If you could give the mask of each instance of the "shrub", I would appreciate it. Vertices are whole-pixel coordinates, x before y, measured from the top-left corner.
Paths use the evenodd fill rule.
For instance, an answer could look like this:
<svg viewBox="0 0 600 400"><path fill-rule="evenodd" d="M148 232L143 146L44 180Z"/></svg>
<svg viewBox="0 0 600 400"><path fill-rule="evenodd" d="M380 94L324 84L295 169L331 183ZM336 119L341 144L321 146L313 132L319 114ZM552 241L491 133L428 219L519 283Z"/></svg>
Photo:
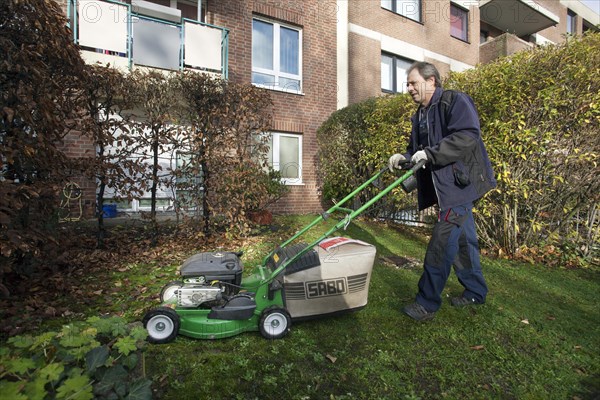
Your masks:
<svg viewBox="0 0 600 400"><path fill-rule="evenodd" d="M369 99L363 102L351 105L332 114L329 119L322 124L317 133L317 138L319 145L319 170L324 200L340 200L382 168L387 167L388 159L392 154L405 151L410 131L410 116L416 107L408 95L397 95ZM357 199L362 205L379 191L375 188L367 188ZM384 175L383 184L392 183L393 175ZM404 197L397 195L392 197L397 203Z"/></svg>
<svg viewBox="0 0 600 400"><path fill-rule="evenodd" d="M498 187L479 207L480 236L488 245L513 254L548 245L574 250L577 255L591 257L594 244L598 246L599 234L597 210L600 197L600 181L598 177L598 163L600 156L600 62L600 33L591 33L579 38L570 38L561 45L541 47L533 51L522 52L508 58L458 74L452 74L446 86L467 92L472 96L479 110L483 135L498 178Z"/></svg>
<svg viewBox="0 0 600 400"><path fill-rule="evenodd" d="M56 2L40 0L23 1L7 0L0 3L0 47L3 53L0 65L0 205L0 262L3 266L0 270L0 280L7 273L15 272L20 273L29 272L35 259L54 241L52 229L56 220L59 190L63 185L72 166L60 146L62 140L69 131L78 128L79 117L77 105L84 94L81 89L86 76L83 62L72 39L72 33L65 27L66 21Z"/></svg>
<svg viewBox="0 0 600 400"><path fill-rule="evenodd" d="M186 139L183 144L190 155L190 168L202 174L202 180L196 183L195 193L202 193L202 208L207 230L218 223L234 234L247 232L249 228L247 221L247 211L258 209L275 200L285 193L285 187L269 169L266 160L268 152L269 131L272 120L272 103L268 91L246 84L239 84L209 77L201 74L190 73L180 75L178 85L180 96L180 104L176 112L177 120L186 126L185 131ZM212 219L213 216L226 217L223 219ZM199 184L203 190L197 190Z"/></svg>
<svg viewBox="0 0 600 400"><path fill-rule="evenodd" d="M600 185L598 165L600 158L600 51L600 33L589 33L579 38L569 38L564 44L537 48L461 73L452 73L444 87L464 91L473 97L479 112L483 136L500 185L477 205L476 216L483 244L502 253L538 256L546 254L562 263L591 260L599 246L600 232L599 219ZM318 130L320 169L324 199L339 199L363 182L385 163L391 154L404 151L410 130L410 116L415 111L412 102L406 94L366 100L335 112ZM401 204L403 196L393 196L394 208ZM365 197L372 196L367 190Z"/></svg>

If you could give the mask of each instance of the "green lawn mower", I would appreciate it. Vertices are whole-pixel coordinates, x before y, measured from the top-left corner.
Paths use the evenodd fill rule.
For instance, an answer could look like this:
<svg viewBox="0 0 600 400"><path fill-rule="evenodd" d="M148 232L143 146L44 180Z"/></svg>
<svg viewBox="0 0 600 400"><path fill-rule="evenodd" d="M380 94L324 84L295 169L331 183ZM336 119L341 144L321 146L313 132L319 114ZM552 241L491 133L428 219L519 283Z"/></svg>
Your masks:
<svg viewBox="0 0 600 400"><path fill-rule="evenodd" d="M414 172L423 166L423 162L413 165L405 163L406 172L356 211L342 206L380 177L388 168L381 170L338 203L317 218L265 257L262 265L256 267L252 275L243 278L242 254L234 252L209 252L196 254L185 261L180 268L180 279L164 286L160 295L162 305L147 312L142 321L148 332L148 341L152 343L167 343L174 340L178 334L199 339L217 339L229 337L248 331L258 331L267 339L278 339L284 337L289 331L293 321L321 317L359 310L366 306L370 279L376 253L375 246L364 242L343 237L329 237L335 232L348 226L352 220L377 201L399 185L408 193L416 186ZM309 244L298 242L299 238L316 225L327 219L335 212L343 212L346 216L314 242Z"/></svg>

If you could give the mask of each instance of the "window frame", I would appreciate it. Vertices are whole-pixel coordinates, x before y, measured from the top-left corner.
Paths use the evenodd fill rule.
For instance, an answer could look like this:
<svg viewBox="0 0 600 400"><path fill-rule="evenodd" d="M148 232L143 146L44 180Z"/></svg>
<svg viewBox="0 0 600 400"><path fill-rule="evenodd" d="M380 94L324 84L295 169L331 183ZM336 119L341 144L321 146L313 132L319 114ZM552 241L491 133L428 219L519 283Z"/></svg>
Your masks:
<svg viewBox="0 0 600 400"><path fill-rule="evenodd" d="M300 27L273 20L255 15L252 16L252 23L254 26L254 20L273 25L273 36L272 40L273 48L273 70L257 67L254 66L253 56L251 56L251 75L257 73L259 74L274 75L274 80L273 84L255 83L251 77L251 81L252 85L262 88L290 93L299 94L303 94L303 77L302 73L303 67L303 29ZM280 58L281 42L281 27L298 32L298 75L281 71L281 62ZM280 78L295 80L299 82L298 90L296 90L280 86ZM252 25L252 44L254 39L254 28Z"/></svg>
<svg viewBox="0 0 600 400"><path fill-rule="evenodd" d="M383 57L388 57L392 59L392 64L391 68L392 72L392 90L381 87L382 92L391 94L404 93L408 92L406 84L398 86L398 82L399 78L397 72L398 67L397 63L400 61L407 63L407 69L412 65L414 61L404 57L393 54L388 52L382 51L381 54L381 64L383 64ZM381 70L381 76L383 79L383 70ZM396 90L400 87L400 91ZM405 79L406 77L402 78Z"/></svg>
<svg viewBox="0 0 600 400"><path fill-rule="evenodd" d="M460 40L464 42L469 43L469 10L466 9L456 4L452 3L450 5L450 36L456 39ZM454 17L453 14L453 10L456 10L462 13L462 17L464 18L465 27L464 25L464 37L455 36L452 31L452 25Z"/></svg>
<svg viewBox="0 0 600 400"><path fill-rule="evenodd" d="M414 18L413 16L406 15L401 12L402 10L398 11L398 1L404 1L402 0L387 0L391 2L391 8L387 8L384 4L385 0L381 0L380 4L383 9L387 10L403 17L421 24L423 23L423 0L416 0L418 7L418 18Z"/></svg>
<svg viewBox="0 0 600 400"><path fill-rule="evenodd" d="M567 9L566 28L566 33L570 35L574 35L577 34L577 14L573 11L571 9Z"/></svg>
<svg viewBox="0 0 600 400"><path fill-rule="evenodd" d="M282 177L281 182L286 185L303 185L302 167L303 147L303 135L294 133L284 132L270 132L271 140L270 157L269 161L271 168L276 171L281 171L280 166L280 137L290 137L298 139L298 178L288 178Z"/></svg>

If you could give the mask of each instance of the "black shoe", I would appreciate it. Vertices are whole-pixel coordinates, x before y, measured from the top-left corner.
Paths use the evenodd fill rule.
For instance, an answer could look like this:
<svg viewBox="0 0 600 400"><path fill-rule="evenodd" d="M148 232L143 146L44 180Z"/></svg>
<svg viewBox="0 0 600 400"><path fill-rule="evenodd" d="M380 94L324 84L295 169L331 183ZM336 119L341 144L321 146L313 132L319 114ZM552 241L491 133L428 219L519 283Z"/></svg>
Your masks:
<svg viewBox="0 0 600 400"><path fill-rule="evenodd" d="M452 306L457 307L463 307L473 305L477 305L482 304L485 302L480 302L474 299L470 299L462 296L458 297L452 297L450 301Z"/></svg>
<svg viewBox="0 0 600 400"><path fill-rule="evenodd" d="M429 312L420 304L416 302L403 307L402 311L407 315L417 321L423 321L430 320L434 318L435 312Z"/></svg>

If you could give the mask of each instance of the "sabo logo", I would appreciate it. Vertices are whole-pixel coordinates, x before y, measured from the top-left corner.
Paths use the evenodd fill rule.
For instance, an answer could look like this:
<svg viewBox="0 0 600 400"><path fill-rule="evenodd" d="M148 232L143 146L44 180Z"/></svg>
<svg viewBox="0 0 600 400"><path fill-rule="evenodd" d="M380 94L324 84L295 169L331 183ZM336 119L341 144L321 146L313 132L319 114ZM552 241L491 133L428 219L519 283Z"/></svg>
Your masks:
<svg viewBox="0 0 600 400"><path fill-rule="evenodd" d="M346 281L346 277L338 278L325 280L306 282L306 289L308 299L314 298L331 296L340 295L346 293L347 284Z"/></svg>

